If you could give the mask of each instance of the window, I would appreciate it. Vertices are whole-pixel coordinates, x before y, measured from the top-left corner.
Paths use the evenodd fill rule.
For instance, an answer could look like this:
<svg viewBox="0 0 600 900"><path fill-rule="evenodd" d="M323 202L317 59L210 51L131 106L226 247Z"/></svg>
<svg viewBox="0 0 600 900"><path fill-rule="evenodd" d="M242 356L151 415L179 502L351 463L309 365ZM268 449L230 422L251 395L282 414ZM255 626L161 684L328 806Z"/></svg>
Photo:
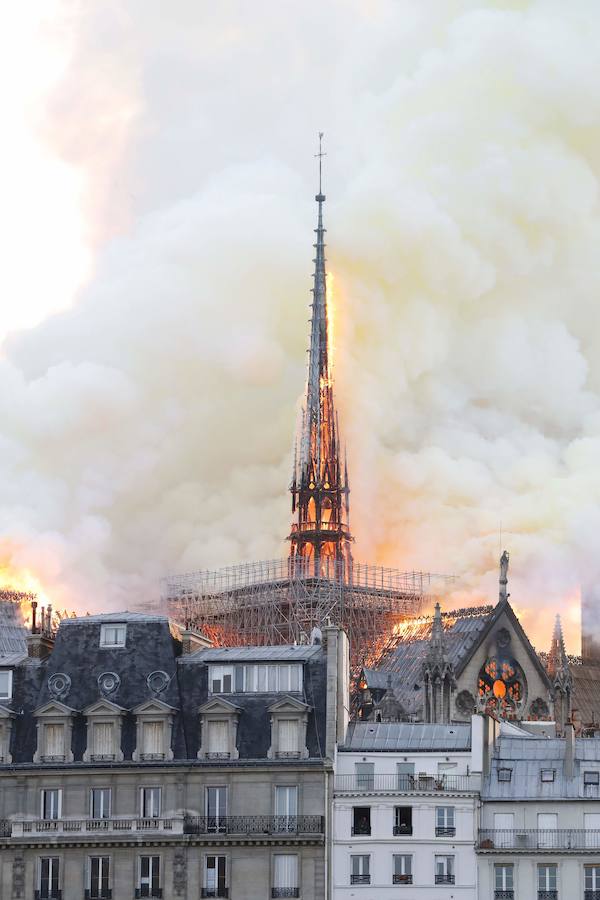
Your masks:
<svg viewBox="0 0 600 900"><path fill-rule="evenodd" d="M350 857L351 861L351 869L350 884L370 884L370 855L353 855Z"/></svg>
<svg viewBox="0 0 600 900"><path fill-rule="evenodd" d="M218 856L210 855L205 857L204 882L204 888L202 891L202 897L221 898L227 897L228 891L227 892L226 865L227 861L225 856Z"/></svg>
<svg viewBox="0 0 600 900"><path fill-rule="evenodd" d="M455 884L454 863L454 856L447 856L435 855L435 884Z"/></svg>
<svg viewBox="0 0 600 900"><path fill-rule="evenodd" d="M229 722L226 720L209 720L207 723L207 749L206 754L207 758L229 758L230 754L229 749Z"/></svg>
<svg viewBox="0 0 600 900"><path fill-rule="evenodd" d="M541 769L541 782L554 782L555 778L555 769Z"/></svg>
<svg viewBox="0 0 600 900"><path fill-rule="evenodd" d="M89 858L89 900L99 900L110 897L110 858L106 856L94 857Z"/></svg>
<svg viewBox="0 0 600 900"><path fill-rule="evenodd" d="M538 847L543 848L551 849L555 848L558 837L557 833L558 821L558 816L555 812L548 814L538 814L537 818L538 836Z"/></svg>
<svg viewBox="0 0 600 900"><path fill-rule="evenodd" d="M303 669L302 664L263 664L234 665L210 665L209 670L209 683L211 693L230 693L235 692L258 693L301 693L303 681L302 676Z"/></svg>
<svg viewBox="0 0 600 900"><path fill-rule="evenodd" d="M164 721L151 721L144 720L141 722L142 736L142 759L164 759Z"/></svg>
<svg viewBox="0 0 600 900"><path fill-rule="evenodd" d="M297 719L280 719L278 724L279 738L277 755L280 757L292 757L299 756L299 723Z"/></svg>
<svg viewBox="0 0 600 900"><path fill-rule="evenodd" d="M52 788L54 789L42 789L41 794L41 818L45 820L55 820L59 819L61 815L62 797L62 793L61 789Z"/></svg>
<svg viewBox="0 0 600 900"><path fill-rule="evenodd" d="M412 835L412 807L402 806L404 807L395 807L394 812L394 827L393 831L394 835Z"/></svg>
<svg viewBox="0 0 600 900"><path fill-rule="evenodd" d="M600 785L600 771L584 771L584 785L593 785L597 786Z"/></svg>
<svg viewBox="0 0 600 900"><path fill-rule="evenodd" d="M512 768L499 768L497 772L498 780L500 782L510 782L512 777Z"/></svg>
<svg viewBox="0 0 600 900"><path fill-rule="evenodd" d="M538 892L543 895L544 892L557 891L557 864L544 864L542 865L538 865Z"/></svg>
<svg viewBox="0 0 600 900"><path fill-rule="evenodd" d="M363 791L370 791L374 790L374 763L366 763L355 763L355 768L357 789Z"/></svg>
<svg viewBox="0 0 600 900"><path fill-rule="evenodd" d="M100 647L125 647L126 643L126 624L107 624L101 626L100 643Z"/></svg>
<svg viewBox="0 0 600 900"><path fill-rule="evenodd" d="M153 898L160 897L160 856L141 856L139 864L139 887L136 893L136 897L149 897Z"/></svg>
<svg viewBox="0 0 600 900"><path fill-rule="evenodd" d="M104 759L109 760L115 758L114 726L113 722L91 722L92 740L92 758L98 760Z"/></svg>
<svg viewBox="0 0 600 900"><path fill-rule="evenodd" d="M297 855L279 854L274 856L274 876L272 892L272 897L279 898L299 897L298 864L298 859Z"/></svg>
<svg viewBox="0 0 600 900"><path fill-rule="evenodd" d="M584 865L584 881L585 891L596 891L600 890L600 865Z"/></svg>
<svg viewBox="0 0 600 900"><path fill-rule="evenodd" d="M586 848L597 850L598 848L598 839L600 832L600 813L584 813L584 843Z"/></svg>
<svg viewBox="0 0 600 900"><path fill-rule="evenodd" d="M276 818L275 827L276 831L295 831L298 806L298 790L297 786L285 786L277 785L275 788L275 814Z"/></svg>
<svg viewBox="0 0 600 900"><path fill-rule="evenodd" d="M39 896L40 900L50 900L50 898L58 898L60 893L60 888L59 884L60 876L60 861L58 857L42 857L39 861Z"/></svg>
<svg viewBox="0 0 600 900"><path fill-rule="evenodd" d="M93 788L90 792L90 814L92 819L108 819L111 815L111 788Z"/></svg>
<svg viewBox="0 0 600 900"><path fill-rule="evenodd" d="M393 854L393 884L412 884L412 855L405 855Z"/></svg>
<svg viewBox="0 0 600 900"><path fill-rule="evenodd" d="M141 818L160 818L161 794L161 789L158 787L143 787L141 790Z"/></svg>
<svg viewBox="0 0 600 900"><path fill-rule="evenodd" d="M12 696L12 670L2 670L0 673L0 700L10 700Z"/></svg>
<svg viewBox="0 0 600 900"><path fill-rule="evenodd" d="M494 882L496 894L503 892L512 892L514 883L513 874L513 865L499 864L494 865Z"/></svg>
<svg viewBox="0 0 600 900"><path fill-rule="evenodd" d="M43 758L46 760L64 760L65 756L65 724L47 723L43 726L44 746Z"/></svg>
<svg viewBox="0 0 600 900"><path fill-rule="evenodd" d="M455 823L455 807L447 806L442 807L436 807L436 836L454 836L456 832Z"/></svg>
<svg viewBox="0 0 600 900"><path fill-rule="evenodd" d="M234 671L233 666L210 666L209 673L209 679L210 689L212 693L231 693L233 688L233 679Z"/></svg>
<svg viewBox="0 0 600 900"><path fill-rule="evenodd" d="M210 786L206 788L205 802L207 821L207 831L215 833L225 833L227 824L227 788L224 786Z"/></svg>
<svg viewBox="0 0 600 900"><path fill-rule="evenodd" d="M370 807L353 807L352 831L352 835L371 835L371 826Z"/></svg>
<svg viewBox="0 0 600 900"><path fill-rule="evenodd" d="M398 790L412 790L414 786L415 765L412 763L402 762L404 763L397 763L396 772L397 770L397 784Z"/></svg>

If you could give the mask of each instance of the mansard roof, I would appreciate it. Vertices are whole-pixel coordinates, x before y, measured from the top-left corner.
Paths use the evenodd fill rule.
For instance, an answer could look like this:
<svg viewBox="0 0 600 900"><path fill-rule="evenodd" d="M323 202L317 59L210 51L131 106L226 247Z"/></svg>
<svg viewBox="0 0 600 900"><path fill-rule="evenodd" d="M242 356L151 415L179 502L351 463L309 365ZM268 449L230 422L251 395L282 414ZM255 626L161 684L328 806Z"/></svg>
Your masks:
<svg viewBox="0 0 600 900"><path fill-rule="evenodd" d="M392 751L422 752L467 751L471 749L471 723L449 724L352 722L349 726L344 744L339 748L341 752Z"/></svg>
<svg viewBox="0 0 600 900"><path fill-rule="evenodd" d="M43 660L26 659L13 669L13 698L7 706L23 712L14 719L11 744L13 764L31 764L37 741L35 712L53 708L72 716L74 763L82 764L87 742L86 711L97 709L101 703L121 711L123 764L131 760L136 744L136 715L152 708L173 715L172 744L174 761L191 761L195 765L209 765L197 759L200 742L200 709L214 702L233 704L239 717L237 744L239 758L230 765L242 764L242 760L266 761L270 743L270 708L288 697L282 693L210 695L208 683L208 662L216 661L214 657L204 658L203 652L182 656L182 644L177 638L178 630L167 617L128 613L113 613L65 620L60 624L51 654ZM307 743L310 761L322 759L325 745L326 655L321 645L301 647L232 649L215 657L247 664L249 659L293 661L304 666L303 693L293 698L304 710L308 706ZM100 646L101 627L108 622L125 622L127 626L127 645L123 649ZM53 694L58 680L66 685L59 699ZM163 672L166 676L157 690L157 680L148 677ZM285 765L280 760L269 760L269 765ZM66 677L52 679L53 675Z"/></svg>

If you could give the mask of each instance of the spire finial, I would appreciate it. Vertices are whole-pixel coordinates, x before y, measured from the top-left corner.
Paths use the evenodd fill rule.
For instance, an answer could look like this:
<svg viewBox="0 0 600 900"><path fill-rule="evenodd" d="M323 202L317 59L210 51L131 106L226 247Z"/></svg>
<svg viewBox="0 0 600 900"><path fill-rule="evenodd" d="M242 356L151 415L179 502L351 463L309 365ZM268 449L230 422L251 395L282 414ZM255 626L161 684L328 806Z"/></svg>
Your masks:
<svg viewBox="0 0 600 900"><path fill-rule="evenodd" d="M509 557L508 551L504 550L500 559L499 595L499 602L507 601L509 595L507 592Z"/></svg>
<svg viewBox="0 0 600 900"><path fill-rule="evenodd" d="M325 155L328 155L322 149L322 140L324 136L324 132L319 132L319 152L314 156L319 159L319 192L316 198L318 200L324 200L324 197L322 193L322 160Z"/></svg>

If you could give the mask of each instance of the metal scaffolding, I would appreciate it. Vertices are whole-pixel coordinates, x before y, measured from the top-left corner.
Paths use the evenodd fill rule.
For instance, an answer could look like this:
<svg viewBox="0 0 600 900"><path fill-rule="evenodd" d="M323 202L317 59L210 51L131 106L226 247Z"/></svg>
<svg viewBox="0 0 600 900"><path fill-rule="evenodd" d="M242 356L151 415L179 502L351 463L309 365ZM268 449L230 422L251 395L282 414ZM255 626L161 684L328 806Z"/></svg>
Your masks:
<svg viewBox="0 0 600 900"><path fill-rule="evenodd" d="M328 560L318 576L311 561L276 559L164 578L162 585L162 599L170 616L187 627L202 631L220 646L288 644L310 642L312 629L329 621L344 628L349 635L352 666L367 664L377 658L380 646L387 640L392 629L401 621L422 614L430 605L435 582L449 580L446 576L420 572L405 572L377 566L354 563L350 569L335 560Z"/></svg>

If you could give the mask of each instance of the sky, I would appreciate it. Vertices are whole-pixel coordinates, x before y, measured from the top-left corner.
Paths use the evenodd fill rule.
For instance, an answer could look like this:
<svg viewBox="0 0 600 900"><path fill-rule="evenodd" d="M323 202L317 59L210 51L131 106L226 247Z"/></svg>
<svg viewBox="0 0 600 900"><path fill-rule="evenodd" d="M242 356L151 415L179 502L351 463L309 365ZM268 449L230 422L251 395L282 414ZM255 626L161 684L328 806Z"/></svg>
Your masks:
<svg viewBox="0 0 600 900"><path fill-rule="evenodd" d="M317 132L325 131L328 259L334 285L337 396L349 455L356 560L459 576L446 606L496 600L499 550L511 552L510 598L538 646L549 644L554 612L562 612L570 651L578 652L578 591L597 581L600 555L600 330L597 313L600 290L600 9L594 0L511 2L472 0L309 0L305 3L180 0L31 1L14 9L0 39L0 96L4 122L0 174L3 197L0 329L0 579L42 589L56 606L80 609L121 608L156 601L162 575L286 555L293 433L304 387L315 210Z"/></svg>

